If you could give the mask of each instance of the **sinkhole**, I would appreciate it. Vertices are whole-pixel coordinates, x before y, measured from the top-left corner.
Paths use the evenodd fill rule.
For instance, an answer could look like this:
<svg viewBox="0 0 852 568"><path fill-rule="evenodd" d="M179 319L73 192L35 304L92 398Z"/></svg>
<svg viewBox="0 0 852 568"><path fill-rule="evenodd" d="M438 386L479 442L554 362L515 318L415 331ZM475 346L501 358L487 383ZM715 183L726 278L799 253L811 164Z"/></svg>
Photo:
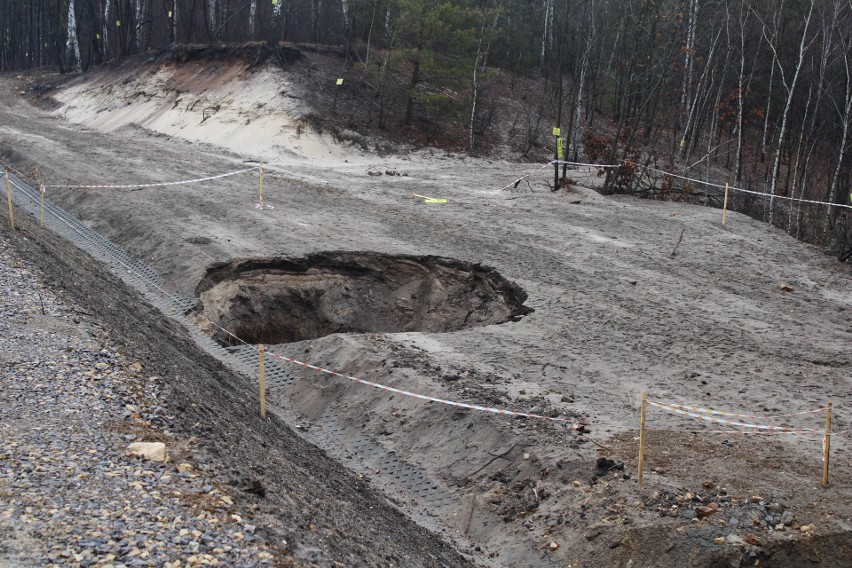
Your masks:
<svg viewBox="0 0 852 568"><path fill-rule="evenodd" d="M197 288L202 315L223 329L207 325L214 339L225 347L237 342L223 328L249 343L280 344L313 339L334 333L395 332L447 332L513 321L533 311L522 304L528 296L517 284L504 278L493 268L452 259L430 256L389 255L372 252L321 252L298 258L241 259L211 266Z"/></svg>

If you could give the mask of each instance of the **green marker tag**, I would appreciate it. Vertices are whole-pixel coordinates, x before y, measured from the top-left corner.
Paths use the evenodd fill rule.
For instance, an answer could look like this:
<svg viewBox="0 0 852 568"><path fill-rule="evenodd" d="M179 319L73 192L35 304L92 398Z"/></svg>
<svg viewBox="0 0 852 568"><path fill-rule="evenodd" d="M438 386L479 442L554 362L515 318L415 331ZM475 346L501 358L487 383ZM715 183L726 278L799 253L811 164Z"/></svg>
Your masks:
<svg viewBox="0 0 852 568"><path fill-rule="evenodd" d="M337 87L338 86L342 86L344 82L344 79L342 78L338 78L336 82Z"/></svg>
<svg viewBox="0 0 852 568"><path fill-rule="evenodd" d="M272 5L277 5L278 1L279 0L272 0Z"/></svg>
<svg viewBox="0 0 852 568"><path fill-rule="evenodd" d="M447 199L439 198L428 198L424 200L424 203L437 204L443 204L448 202L448 200Z"/></svg>
<svg viewBox="0 0 852 568"><path fill-rule="evenodd" d="M556 136L560 136L561 134L561 129L559 128L553 128L553 135Z"/></svg>
<svg viewBox="0 0 852 568"><path fill-rule="evenodd" d="M101 39L101 35L100 34L96 34L96 39L99 40Z"/></svg>
<svg viewBox="0 0 852 568"><path fill-rule="evenodd" d="M563 141L561 137L557 138L557 157L559 160L563 160L564 154Z"/></svg>
<svg viewBox="0 0 852 568"><path fill-rule="evenodd" d="M118 19L116 22L116 27L120 27L121 25L121 23Z"/></svg>
<svg viewBox="0 0 852 568"><path fill-rule="evenodd" d="M169 11L168 13L168 17L171 18L172 18L173 14L172 11Z"/></svg>

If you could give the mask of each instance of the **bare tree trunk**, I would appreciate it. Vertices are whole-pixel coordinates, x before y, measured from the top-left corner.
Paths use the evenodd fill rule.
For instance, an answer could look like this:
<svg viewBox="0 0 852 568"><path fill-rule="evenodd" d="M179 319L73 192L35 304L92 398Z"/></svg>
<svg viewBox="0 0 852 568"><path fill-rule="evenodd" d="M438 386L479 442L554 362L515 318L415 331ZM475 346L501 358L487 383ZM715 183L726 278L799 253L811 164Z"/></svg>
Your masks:
<svg viewBox="0 0 852 568"><path fill-rule="evenodd" d="M365 74L368 68L369 64L370 56L371 42L378 0L373 0L373 6L369 30L367 39L365 60L364 65L362 72L361 79L363 80Z"/></svg>
<svg viewBox="0 0 852 568"><path fill-rule="evenodd" d="M379 127L383 129L386 126L385 121L385 96L384 89L391 57L393 53L396 30L394 29L390 36L390 39L387 53L384 60L380 74L379 83L377 86L377 94L379 98L380 107L379 112Z"/></svg>
<svg viewBox="0 0 852 568"><path fill-rule="evenodd" d="M776 152L774 164L772 170L772 176L770 186L769 215L768 221L771 226L773 221L774 207L774 201L783 145L786 131L790 108L791 108L796 87L804 61L804 54L809 44L806 45L808 29L813 12L815 0L811 0L809 9L805 20L804 27L799 45L798 56L794 75L791 84L787 86L783 71L780 65L780 61L775 50L775 46L771 45L773 53L781 71L782 81L786 88L788 94L786 104L783 112L781 125L776 146Z"/></svg>
<svg viewBox="0 0 852 568"><path fill-rule="evenodd" d="M804 138L806 130L806 125L809 115L808 115L814 91L814 85L811 83L808 90L808 98L804 110L798 142L796 149L796 157L795 164L793 168L793 190L789 193L792 197L798 179L800 164L801 166L802 151L804 143ZM791 201L788 216L788 233L792 235L795 202ZM821 85L817 83L817 91ZM818 108L813 111L817 112ZM819 96L816 97L819 101Z"/></svg>
<svg viewBox="0 0 852 568"><path fill-rule="evenodd" d="M136 47L138 52L143 52L145 48L145 36L142 32L143 25L146 25L145 19L148 7L147 0L135 0L135 19L134 23L135 31L135 39Z"/></svg>
<svg viewBox="0 0 852 568"><path fill-rule="evenodd" d="M852 61L850 61L850 47L852 47L852 38L846 38L847 43L843 46L843 57L845 72L845 97L842 121L843 126L840 146L838 150L838 158L832 176L829 188L827 202L834 203L836 197L838 182L848 145L847 140L849 134L850 122L852 122ZM826 241L830 230L833 218L833 212L831 207L828 207L826 213L823 229L823 240Z"/></svg>
<svg viewBox="0 0 852 568"><path fill-rule="evenodd" d="M249 21L249 39L253 40L255 36L256 25L257 5L257 0L251 0L250 4Z"/></svg>
<svg viewBox="0 0 852 568"><path fill-rule="evenodd" d="M486 33L490 34L496 27L499 20L502 3L501 1L496 10L496 14L490 30L486 30L485 14L482 14L482 20L480 28L477 50L473 67L471 105L469 128L469 151L471 156L475 155L475 126L476 110L479 88L478 76L480 63L482 60L482 69L484 72L485 64L490 46L490 38L486 38ZM483 41L486 44L483 49Z"/></svg>
<svg viewBox="0 0 852 568"><path fill-rule="evenodd" d="M724 62L721 67L721 75L719 79L717 92L715 100L709 111L711 122L707 145L706 168L706 179L710 179L710 171L713 155L718 153L718 144L714 149L713 145L716 141L717 132L719 135L719 141L721 139L719 111L722 97L722 92L724 87L731 54L730 20L726 16L725 27L726 40L725 57ZM714 76L717 69L714 68ZM712 78L710 83L713 84Z"/></svg>
<svg viewBox="0 0 852 568"><path fill-rule="evenodd" d="M764 112L764 124L760 150L760 155L761 163L764 163L766 158L766 148L768 141L768 134L770 121L772 94L774 83L774 76L776 68L775 64L771 65L769 83L767 89L767 95L766 104ZM778 32L779 25L779 21L784 10L784 1L782 0L775 13L775 19L773 23L772 37L767 37L766 26L764 21L762 28L762 33L774 55L777 59L774 43Z"/></svg>
<svg viewBox="0 0 852 568"><path fill-rule="evenodd" d="M206 6L207 12L207 21L210 34L212 39L215 39L215 35L218 25L218 13L217 15L219 0L207 0Z"/></svg>
<svg viewBox="0 0 852 568"><path fill-rule="evenodd" d="M690 6L687 27L686 39L684 47L684 76L682 84L680 112L679 117L686 117L688 113L692 111L692 95L693 67L695 48L695 33L697 22L698 4L698 0L690 0ZM685 137L682 139L681 148L685 142ZM685 131L688 127L688 122L684 129Z"/></svg>
<svg viewBox="0 0 852 568"><path fill-rule="evenodd" d="M77 27L75 9L75 0L68 0L67 33L67 40L66 44L68 49L70 60L70 64L73 70L79 73L82 69L82 65L79 44L77 34Z"/></svg>
<svg viewBox="0 0 852 568"><path fill-rule="evenodd" d="M541 62L542 68L545 64L548 47L552 52L553 42L553 36L554 0L545 0L545 6L544 23L541 46Z"/></svg>
<svg viewBox="0 0 852 568"><path fill-rule="evenodd" d="M735 180L740 181L742 177L742 171L744 114L745 76L746 46L746 27L748 23L749 12L741 6L740 13L740 63L738 77L738 82L737 97L738 101L736 125L737 137L737 143L735 163Z"/></svg>
<svg viewBox="0 0 852 568"><path fill-rule="evenodd" d="M573 151L573 158L575 161L579 158L578 151L579 142L582 138L582 134L584 129L583 118L585 103L585 90L586 76L588 71L590 58L595 36L595 0L591 0L591 8L587 10L588 24L586 31L586 39L579 67L579 73L575 90L574 113L574 122L571 129L571 147Z"/></svg>
<svg viewBox="0 0 852 568"><path fill-rule="evenodd" d="M171 33L171 41L172 45L176 45L178 36L178 17L177 4L178 0L173 0L172 8Z"/></svg>
<svg viewBox="0 0 852 568"><path fill-rule="evenodd" d="M713 62L716 49L722 30L720 29L715 38L708 54L707 62L698 83L695 94L689 102L688 112L684 126L678 153L678 161L684 157L685 152L687 157L691 154L686 147L693 147L693 133L689 132L695 129L693 123L696 119L698 102L702 98L702 94L706 92L705 85L711 64Z"/></svg>

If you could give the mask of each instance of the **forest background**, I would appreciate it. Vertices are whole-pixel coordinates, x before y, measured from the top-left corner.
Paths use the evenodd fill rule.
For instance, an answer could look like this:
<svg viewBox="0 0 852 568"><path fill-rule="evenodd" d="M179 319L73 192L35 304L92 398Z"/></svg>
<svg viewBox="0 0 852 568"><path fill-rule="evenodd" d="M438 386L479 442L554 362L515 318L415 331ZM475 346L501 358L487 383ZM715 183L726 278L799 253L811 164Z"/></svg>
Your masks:
<svg viewBox="0 0 852 568"><path fill-rule="evenodd" d="M852 217L844 207L808 204L806 200L849 206L852 192L852 0L0 0L0 70L8 72L56 65L62 73L72 73L137 54L162 51L183 44L291 43L336 46L349 95L364 103L349 108L346 126L400 133L409 140L485 156L500 141L510 140L514 150L528 158L550 154L554 146L553 127L559 127L570 159L621 165L607 174L603 191L718 201L721 194L689 179L727 183L770 195L769 199L742 194L736 208L784 229L796 237L829 248L843 260L852 258ZM659 169L688 179L657 175Z"/></svg>

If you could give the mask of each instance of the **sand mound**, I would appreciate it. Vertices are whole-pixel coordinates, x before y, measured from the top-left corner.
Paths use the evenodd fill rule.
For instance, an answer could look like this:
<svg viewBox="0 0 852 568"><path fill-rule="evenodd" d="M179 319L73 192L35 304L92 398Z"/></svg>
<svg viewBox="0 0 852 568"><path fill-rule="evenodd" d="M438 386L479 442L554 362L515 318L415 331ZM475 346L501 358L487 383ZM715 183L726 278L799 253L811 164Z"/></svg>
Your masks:
<svg viewBox="0 0 852 568"><path fill-rule="evenodd" d="M284 70L271 62L261 63L238 57L224 58L196 58L184 61L159 59L142 66L129 66L98 70L82 76L52 95L62 105L54 112L65 119L106 133L130 125L195 142L201 141L267 160L281 157L326 158L340 151L330 135L316 132L311 126L310 94L304 91L294 72Z"/></svg>

